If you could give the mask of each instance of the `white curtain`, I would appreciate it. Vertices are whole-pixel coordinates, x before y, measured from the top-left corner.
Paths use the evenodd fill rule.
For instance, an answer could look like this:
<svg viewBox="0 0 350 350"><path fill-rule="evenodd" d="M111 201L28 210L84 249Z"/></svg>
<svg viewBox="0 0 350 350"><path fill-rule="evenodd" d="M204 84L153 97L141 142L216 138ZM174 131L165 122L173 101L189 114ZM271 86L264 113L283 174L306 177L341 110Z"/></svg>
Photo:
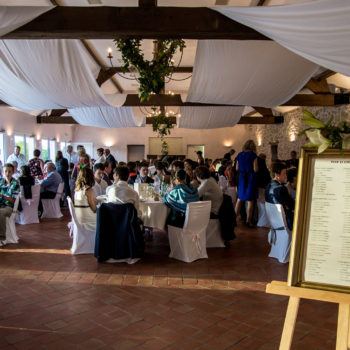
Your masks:
<svg viewBox="0 0 350 350"><path fill-rule="evenodd" d="M293 53L273 41L241 41L219 40L203 40L198 42L195 63L187 101L194 102L272 107L283 103L295 95L305 84L318 69L317 65Z"/></svg>
<svg viewBox="0 0 350 350"><path fill-rule="evenodd" d="M145 118L136 117L133 112L132 107L119 107L101 106L99 107L91 107L73 108L68 110L72 116L78 123L82 125L98 127L103 128L122 128L140 126L144 126Z"/></svg>
<svg viewBox="0 0 350 350"><path fill-rule="evenodd" d="M231 127L238 123L242 115L244 107L194 107L186 106L180 108L181 115L178 119L178 128L202 129L206 129L226 127Z"/></svg>
<svg viewBox="0 0 350 350"><path fill-rule="evenodd" d="M216 7L212 9L217 11L236 21L255 29L290 50L303 57L324 67L346 75L350 75L350 0L321 0L302 4L279 6L255 7Z"/></svg>
<svg viewBox="0 0 350 350"><path fill-rule="evenodd" d="M0 45L0 98L8 104L25 111L81 107L86 106L121 105L125 100L125 96L118 96L114 99L104 96L95 79L96 71L91 67L91 63L81 42L77 40L1 40Z"/></svg>
<svg viewBox="0 0 350 350"><path fill-rule="evenodd" d="M45 7L37 6L0 6L0 37L26 24L42 14L52 9L55 6L43 6Z"/></svg>

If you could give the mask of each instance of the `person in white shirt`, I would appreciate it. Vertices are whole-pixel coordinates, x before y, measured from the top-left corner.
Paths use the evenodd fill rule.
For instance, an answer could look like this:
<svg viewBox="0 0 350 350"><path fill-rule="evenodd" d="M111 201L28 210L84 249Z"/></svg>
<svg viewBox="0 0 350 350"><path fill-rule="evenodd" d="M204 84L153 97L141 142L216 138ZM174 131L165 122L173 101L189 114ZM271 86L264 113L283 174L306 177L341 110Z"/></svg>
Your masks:
<svg viewBox="0 0 350 350"><path fill-rule="evenodd" d="M64 156L68 161L69 164L72 163L75 165L78 164L79 160L78 154L77 153L73 151L73 146L69 145L68 144L66 152Z"/></svg>
<svg viewBox="0 0 350 350"><path fill-rule="evenodd" d="M97 150L97 154L98 158L96 159L95 164L102 163L103 165L106 161L106 159L104 155L104 149L102 148L98 148Z"/></svg>
<svg viewBox="0 0 350 350"><path fill-rule="evenodd" d="M27 164L26 160L24 155L20 153L21 149L20 146L15 146L14 149L14 153L9 156L7 160L7 163L11 163L15 161L17 162L17 165L19 169L22 166Z"/></svg>
<svg viewBox="0 0 350 350"><path fill-rule="evenodd" d="M103 181L104 169L104 164L100 163L96 163L98 164L95 164L93 169L94 173L95 185L94 183L93 189L97 198L97 196L105 195L106 193L106 189L108 186L108 185L104 179Z"/></svg>
<svg viewBox="0 0 350 350"><path fill-rule="evenodd" d="M12 161L11 164L13 165L14 169L12 176L14 179L18 180L18 179L20 176L21 175L19 170L18 169L18 165L17 161Z"/></svg>
<svg viewBox="0 0 350 350"><path fill-rule="evenodd" d="M204 166L200 166L195 169L195 175L197 179L200 183L200 185L198 189L198 193L201 200L211 201L211 213L217 216L223 201L223 195L222 191L217 183L215 179L210 176L210 172L208 168Z"/></svg>
<svg viewBox="0 0 350 350"><path fill-rule="evenodd" d="M133 204L139 214L140 214L139 209L139 194L128 185L127 181L129 177L129 169L125 166L119 166L114 169L114 184L106 189L107 201L108 203L112 203L119 204L129 203Z"/></svg>

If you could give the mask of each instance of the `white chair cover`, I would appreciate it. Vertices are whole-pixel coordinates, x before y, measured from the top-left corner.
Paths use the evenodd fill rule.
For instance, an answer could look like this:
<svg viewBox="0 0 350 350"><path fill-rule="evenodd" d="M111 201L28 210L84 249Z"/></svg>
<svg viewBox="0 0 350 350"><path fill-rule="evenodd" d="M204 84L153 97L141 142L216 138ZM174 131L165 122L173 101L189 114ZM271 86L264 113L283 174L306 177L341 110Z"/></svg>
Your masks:
<svg viewBox="0 0 350 350"><path fill-rule="evenodd" d="M16 219L16 223L23 225L27 224L38 223L39 223L38 212L38 208L40 197L40 184L32 186L32 199L25 199L23 191L23 187L21 185L20 198L20 199L22 207L22 211L18 213Z"/></svg>
<svg viewBox="0 0 350 350"><path fill-rule="evenodd" d="M61 218L63 215L60 208L60 200L62 196L64 188L64 184L63 182L59 184L56 195L54 199L42 199L43 211L42 217L40 218Z"/></svg>
<svg viewBox="0 0 350 350"><path fill-rule="evenodd" d="M6 219L6 240L2 242L4 243L2 244L7 244L11 243L14 244L18 243L19 239L17 235L15 223L16 216L20 198L19 194L15 201L13 211L10 217Z"/></svg>
<svg viewBox="0 0 350 350"><path fill-rule="evenodd" d="M271 250L268 257L276 258L279 262L284 263L288 263L289 259L291 240L291 234L286 223L285 215L283 207L281 204L272 204L266 202L265 204L266 212L271 228L268 235L268 239L271 246Z"/></svg>
<svg viewBox="0 0 350 350"><path fill-rule="evenodd" d="M258 219L257 226L260 227L270 227L270 225L266 212L265 204L265 200L259 198L257 201L258 213Z"/></svg>
<svg viewBox="0 0 350 350"><path fill-rule="evenodd" d="M186 262L191 262L203 258L208 258L206 247L206 230L209 222L211 206L211 201L202 201L198 202L187 203L186 216L184 226L182 229L168 225L169 242L171 251L169 257L177 259Z"/></svg>
<svg viewBox="0 0 350 350"><path fill-rule="evenodd" d="M224 240L222 239L221 232L220 221L217 219L210 219L209 222L206 232L206 247L209 248L220 248L225 247Z"/></svg>
<svg viewBox="0 0 350 350"><path fill-rule="evenodd" d="M70 231L70 235L73 239L71 250L71 254L94 254L96 231L92 230L86 227L78 221L75 213L75 209L72 201L70 197L67 197L68 205L72 220L68 225Z"/></svg>

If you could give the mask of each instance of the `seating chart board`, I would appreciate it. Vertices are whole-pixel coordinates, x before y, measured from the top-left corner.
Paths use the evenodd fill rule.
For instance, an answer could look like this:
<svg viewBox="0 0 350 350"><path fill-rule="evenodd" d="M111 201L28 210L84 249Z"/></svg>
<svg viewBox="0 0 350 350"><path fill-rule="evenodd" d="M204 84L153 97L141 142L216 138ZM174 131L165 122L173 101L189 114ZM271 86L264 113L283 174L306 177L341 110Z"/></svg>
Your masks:
<svg viewBox="0 0 350 350"><path fill-rule="evenodd" d="M319 155L315 149L303 149L300 161L297 196L293 229L292 251L288 283L294 285L323 289L327 290L350 291L350 151L329 150Z"/></svg>

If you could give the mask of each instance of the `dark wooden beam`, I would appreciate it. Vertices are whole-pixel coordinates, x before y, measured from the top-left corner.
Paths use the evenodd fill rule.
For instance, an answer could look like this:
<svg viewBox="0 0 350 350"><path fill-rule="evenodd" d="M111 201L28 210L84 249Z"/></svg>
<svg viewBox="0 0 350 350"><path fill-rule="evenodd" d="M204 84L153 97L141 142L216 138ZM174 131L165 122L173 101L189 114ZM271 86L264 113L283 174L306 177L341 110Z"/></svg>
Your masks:
<svg viewBox="0 0 350 350"><path fill-rule="evenodd" d="M259 113L263 116L269 116L273 115L272 110L271 108L257 107L251 107L253 108Z"/></svg>
<svg viewBox="0 0 350 350"><path fill-rule="evenodd" d="M126 99L126 102L122 105L126 107L149 106L182 106L205 107L219 107L224 106L229 107L239 106L237 105L202 103L182 102L181 95L152 95L149 101L145 102L141 102L137 94L129 94ZM295 96L285 103L280 105L285 106L335 106L339 105L350 104L350 94L300 94ZM7 106L6 102L0 101L0 105Z"/></svg>
<svg viewBox="0 0 350 350"><path fill-rule="evenodd" d="M350 94L300 94L295 96L288 101L280 105L285 106L335 106L345 104L350 104Z"/></svg>
<svg viewBox="0 0 350 350"><path fill-rule="evenodd" d="M314 79L319 80L323 80L328 78L332 76L333 75L337 74L337 73L331 70L327 70L329 69L326 70L315 77L314 78Z"/></svg>
<svg viewBox="0 0 350 350"><path fill-rule="evenodd" d="M4 36L3 39L101 39L127 38L162 39L176 38L189 39L217 39L240 40L272 40L251 28L234 21L216 11L203 7L194 8L186 7L66 7L59 6L41 15L27 24Z"/></svg>
<svg viewBox="0 0 350 350"><path fill-rule="evenodd" d="M256 117L252 117L242 116L238 124L265 124L263 125L270 124L280 124L284 123L284 117L282 116L274 116L270 115L272 116Z"/></svg>
<svg viewBox="0 0 350 350"><path fill-rule="evenodd" d="M150 7L156 7L157 5L157 0L139 0L138 3L139 3L139 7L149 8Z"/></svg>
<svg viewBox="0 0 350 350"><path fill-rule="evenodd" d="M274 116L256 117L252 117L242 116L238 124L281 124L285 121L283 116ZM78 124L73 118L69 116L59 117L37 116L37 123L40 124ZM146 124L152 124L152 117L146 117ZM176 117L170 117L173 124L176 124Z"/></svg>
<svg viewBox="0 0 350 350"><path fill-rule="evenodd" d="M256 6L264 6L266 0L259 0Z"/></svg>
<svg viewBox="0 0 350 350"><path fill-rule="evenodd" d="M326 80L327 79L316 80L318 79L311 79L305 86L305 88L307 88L314 93L323 94L321 93L327 94L331 93L330 92L329 86Z"/></svg>

